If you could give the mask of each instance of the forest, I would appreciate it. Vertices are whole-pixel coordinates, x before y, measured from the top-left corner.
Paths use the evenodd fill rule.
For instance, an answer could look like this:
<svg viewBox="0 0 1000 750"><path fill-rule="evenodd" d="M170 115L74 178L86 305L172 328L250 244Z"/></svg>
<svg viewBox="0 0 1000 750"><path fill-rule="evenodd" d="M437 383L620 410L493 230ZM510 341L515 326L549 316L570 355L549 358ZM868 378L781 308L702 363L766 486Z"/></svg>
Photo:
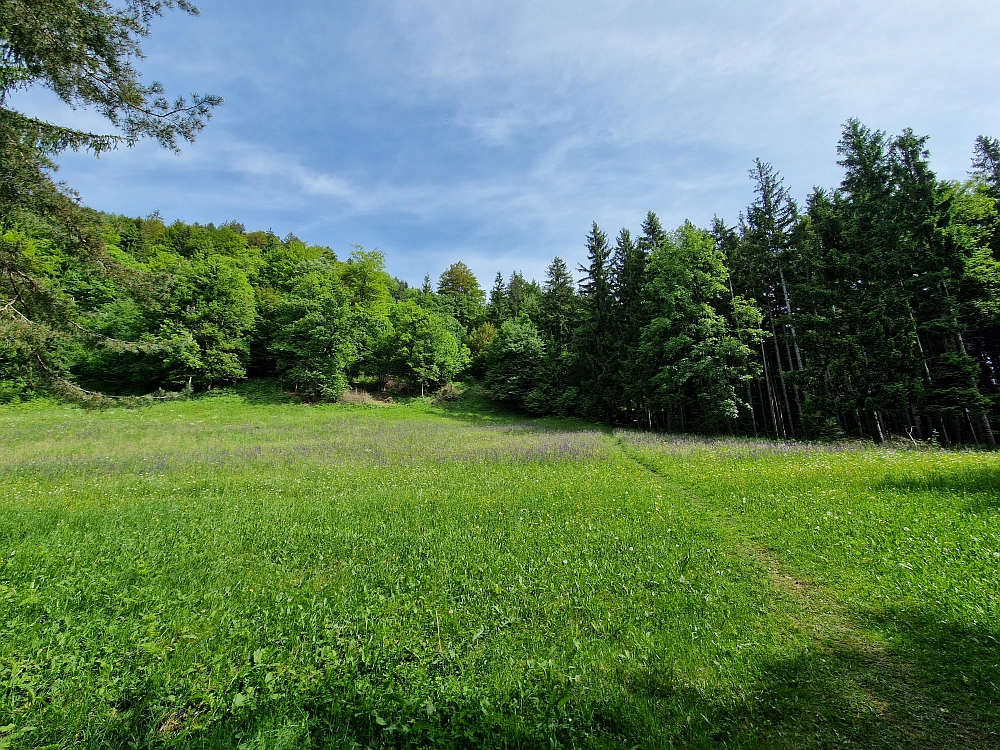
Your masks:
<svg viewBox="0 0 1000 750"><path fill-rule="evenodd" d="M587 263L575 269L554 257L542 282L498 273L488 293L461 260L418 288L390 275L383 252L355 245L348 255L268 231L250 231L236 222L202 225L98 213L67 199L59 212L10 211L2 226L0 294L0 394L7 401L47 392L95 404L146 397L164 399L255 378L274 378L304 401L337 400L348 389L429 391L461 377L481 378L490 397L532 414L569 416L660 431L761 436L784 439L889 438L992 446L1000 405L996 366L1000 352L1000 141L982 136L976 142L968 181L940 181L930 167L927 140L907 130L895 137L852 120L844 125L838 151L845 176L836 189L815 189L801 208L774 167L757 159L750 173L754 199L732 226L718 217L708 229L689 223L669 231L651 211L635 233L623 228L613 240L595 223L586 237Z"/></svg>

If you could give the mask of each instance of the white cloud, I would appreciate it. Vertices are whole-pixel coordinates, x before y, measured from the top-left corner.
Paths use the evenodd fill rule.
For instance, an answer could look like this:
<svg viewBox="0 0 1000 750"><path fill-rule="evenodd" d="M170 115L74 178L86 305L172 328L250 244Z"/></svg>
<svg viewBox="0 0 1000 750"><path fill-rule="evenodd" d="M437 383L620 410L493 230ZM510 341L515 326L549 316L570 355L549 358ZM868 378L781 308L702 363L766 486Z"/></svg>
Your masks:
<svg viewBox="0 0 1000 750"><path fill-rule="evenodd" d="M413 279L462 257L484 278L517 266L538 277L553 254L577 261L592 218L613 232L624 222L635 227L649 208L661 212L666 222L708 221L715 212L732 221L751 196L746 170L756 155L775 163L798 194L838 181L835 146L840 124L851 115L889 131L908 126L932 136L933 165L946 177L963 175L975 134L998 131L1000 108L989 87L1000 75L993 33L1000 23L1000 6L975 0L882 0L762 0L750 4L733 0L532 0L397 0L374 4L270 3L259 0L203 2L203 18L174 20L154 29L150 78L163 78L169 90L217 90L229 101L199 141L179 159L145 148L104 158L98 168L82 158L68 160L64 176L100 207L118 210L156 203L189 220L223 220L237 214L248 224L317 233L308 239L332 244L350 240L395 249L399 272Z"/></svg>

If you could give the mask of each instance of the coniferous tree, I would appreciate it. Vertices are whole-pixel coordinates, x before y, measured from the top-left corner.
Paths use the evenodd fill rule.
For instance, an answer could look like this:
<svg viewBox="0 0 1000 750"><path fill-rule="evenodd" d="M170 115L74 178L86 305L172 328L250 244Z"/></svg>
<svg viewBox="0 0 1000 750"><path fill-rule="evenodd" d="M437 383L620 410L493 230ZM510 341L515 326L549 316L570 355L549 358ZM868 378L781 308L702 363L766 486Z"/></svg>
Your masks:
<svg viewBox="0 0 1000 750"><path fill-rule="evenodd" d="M0 7L0 227L4 232L0 244L0 368L26 380L46 381L62 394L87 400L101 397L72 383L65 352L75 347L103 345L110 351L149 352L152 341L145 346L105 337L82 326L73 296L54 282L28 249L37 238L54 241L88 271L135 286L143 282L106 252L100 218L77 205L70 191L51 180L55 157L69 149L100 154L122 145L130 146L147 137L176 152L178 140L192 141L222 99L213 95L167 101L159 84L145 84L133 62L141 56L141 41L148 36L152 19L171 7L195 14L196 8L184 0L128 0L118 6L104 0L65 2L3 2ZM116 128L118 134L100 134L61 126L20 113L10 105L11 92L45 86L71 107L93 108Z"/></svg>
<svg viewBox="0 0 1000 750"><path fill-rule="evenodd" d="M558 349L563 350L569 345L577 320L577 298L573 279L565 262L557 256L547 268L540 304L540 330Z"/></svg>
<svg viewBox="0 0 1000 750"><path fill-rule="evenodd" d="M617 240L613 260L615 296L615 327L617 331L617 346L616 358L618 363L622 402L628 413L629 421L642 419L651 423L649 375L643 368L643 360L640 354L641 332L648 323L648 306L646 298L646 287L648 280L649 249L662 243L664 235L655 214L649 212L643 224L643 233L638 242L633 242L628 229L622 229Z"/></svg>
<svg viewBox="0 0 1000 750"><path fill-rule="evenodd" d="M516 318L523 314L527 315L534 320L538 317L541 293L541 289L536 281L527 281L520 271L513 271L504 289L504 306L507 317Z"/></svg>
<svg viewBox="0 0 1000 750"><path fill-rule="evenodd" d="M574 356L580 388L581 409L586 416L608 422L614 419L614 408L617 401L616 388L617 367L614 322L614 293L612 271L612 251L606 236L595 222L587 239L588 265L578 267L584 275L580 283L580 305L581 321L574 335Z"/></svg>
<svg viewBox="0 0 1000 750"><path fill-rule="evenodd" d="M571 374L574 369L574 355L571 347L573 334L579 321L578 300L573 279L564 261L557 256L548 267L539 305L539 330L545 344L545 358L538 375L538 384L532 394L532 410L539 412L548 412L566 415L576 410L578 390L571 382Z"/></svg>
<svg viewBox="0 0 1000 750"><path fill-rule="evenodd" d="M787 375L804 367L796 332L789 287L791 241L793 228L798 219L798 210L782 180L770 165L758 159L750 173L755 185L756 200L749 206L741 224L741 240L730 260L733 266L736 290L750 297L762 308L771 336L767 346L762 343L761 357L763 361L771 423L776 433L785 437L795 437L795 425L801 410L800 397Z"/></svg>
<svg viewBox="0 0 1000 750"><path fill-rule="evenodd" d="M507 311L506 294L506 284L502 273L498 271L495 278L493 286L489 294L489 299L487 307L487 316L489 321L498 329L508 317Z"/></svg>

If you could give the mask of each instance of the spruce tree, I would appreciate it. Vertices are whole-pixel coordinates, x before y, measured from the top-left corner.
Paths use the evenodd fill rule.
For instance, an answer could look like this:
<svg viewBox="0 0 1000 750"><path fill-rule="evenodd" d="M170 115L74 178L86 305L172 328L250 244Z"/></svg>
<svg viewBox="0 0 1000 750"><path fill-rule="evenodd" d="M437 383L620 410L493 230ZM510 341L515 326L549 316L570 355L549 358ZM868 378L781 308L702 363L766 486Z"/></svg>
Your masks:
<svg viewBox="0 0 1000 750"><path fill-rule="evenodd" d="M785 437L796 437L795 427L801 410L801 399L789 377L793 371L803 369L803 359L796 332L790 290L790 255L792 231L798 219L798 210L779 174L768 164L757 159L750 173L756 197L741 221L741 240L730 260L733 265L736 290L754 300L764 311L766 323L771 333L770 341L761 350L767 387L770 419L776 434Z"/></svg>
<svg viewBox="0 0 1000 750"><path fill-rule="evenodd" d="M613 255L606 236L594 221L587 239L588 266L578 268L584 275L580 282L581 304L581 320L574 337L574 351L581 396L581 407L585 416L607 422L614 420L614 407L617 402L617 368L614 322L614 293L611 262Z"/></svg>
<svg viewBox="0 0 1000 750"><path fill-rule="evenodd" d="M613 261L616 305L617 353L622 399L632 421L642 421L651 425L649 374L644 368L640 350L641 331L649 321L649 307L647 302L648 267L650 250L664 242L665 235L655 214L649 211L643 225L643 233L637 242L633 242L630 232L623 228L618 236Z"/></svg>
<svg viewBox="0 0 1000 750"><path fill-rule="evenodd" d="M495 278L494 283L489 295L489 299L487 307L487 316L489 321L498 329L507 318L506 289L506 284L502 273L498 271Z"/></svg>
<svg viewBox="0 0 1000 750"><path fill-rule="evenodd" d="M565 262L557 256L548 267L539 305L539 331L545 343L545 358L539 370L537 387L533 390L530 407L533 411L566 414L575 411L578 390L572 385L571 376L574 370L574 358L572 348L572 337L579 320L578 300L573 279Z"/></svg>

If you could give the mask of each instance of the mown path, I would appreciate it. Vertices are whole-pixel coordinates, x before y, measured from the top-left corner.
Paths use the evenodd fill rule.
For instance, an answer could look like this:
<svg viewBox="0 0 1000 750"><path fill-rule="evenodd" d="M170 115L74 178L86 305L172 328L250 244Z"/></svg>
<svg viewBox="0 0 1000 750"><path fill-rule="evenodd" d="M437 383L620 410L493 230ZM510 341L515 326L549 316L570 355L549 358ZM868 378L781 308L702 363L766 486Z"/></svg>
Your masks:
<svg viewBox="0 0 1000 750"><path fill-rule="evenodd" d="M918 647L896 644L890 632L898 626L858 615L858 608L834 586L817 583L809 569L796 560L790 548L783 555L776 534L746 526L744 513L734 512L733 505L714 502L697 491L697 484L677 481L677 472L663 471L663 463L617 437L616 443L624 453L710 519L735 554L756 560L774 586L776 598L790 614L798 631L809 639L804 665L788 680L795 697L788 696L796 707L788 712L770 740L777 745L795 747L809 737L820 746L896 747L901 748L1000 748L1000 726L995 702L1000 695L994 678L974 686L965 671L987 671L992 678L1000 673L1000 655L991 648L998 645L993 628L979 633L960 632L957 643L949 643L945 652L952 656L971 643L968 653L952 661ZM995 502L1000 485L986 484L990 502ZM746 491L737 480L731 491Z"/></svg>

